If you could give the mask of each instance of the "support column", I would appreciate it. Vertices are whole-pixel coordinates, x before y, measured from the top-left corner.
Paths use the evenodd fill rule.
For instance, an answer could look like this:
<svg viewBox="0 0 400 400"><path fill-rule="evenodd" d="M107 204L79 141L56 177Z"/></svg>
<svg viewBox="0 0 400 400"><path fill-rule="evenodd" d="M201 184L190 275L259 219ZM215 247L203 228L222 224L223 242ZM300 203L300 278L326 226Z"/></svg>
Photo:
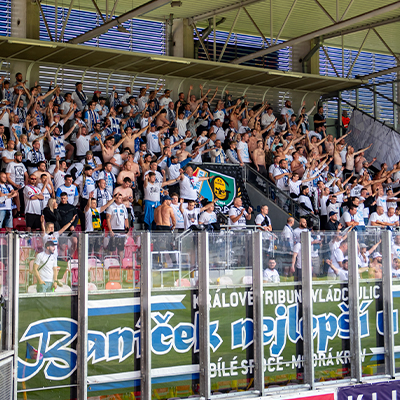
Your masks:
<svg viewBox="0 0 400 400"><path fill-rule="evenodd" d="M292 70L296 72L303 72L310 73L319 75L319 43L318 38L310 41L307 41L293 47L292 50ZM303 71L303 66L306 70ZM317 49L314 47L318 47Z"/></svg>
<svg viewBox="0 0 400 400"><path fill-rule="evenodd" d="M40 36L40 13L39 8L36 2L31 0L12 0L11 5L11 37L33 39L39 40ZM19 72L23 74L24 79L26 79L27 73L30 63L27 62L13 61L10 67L10 79L11 83L15 82L15 74ZM39 67L35 65L31 70L27 87L33 86L35 81L39 81Z"/></svg>
<svg viewBox="0 0 400 400"><path fill-rule="evenodd" d="M193 28L189 24L187 19L176 19L173 21L172 34L173 34L172 53L171 55L175 57L194 58L194 51Z"/></svg>

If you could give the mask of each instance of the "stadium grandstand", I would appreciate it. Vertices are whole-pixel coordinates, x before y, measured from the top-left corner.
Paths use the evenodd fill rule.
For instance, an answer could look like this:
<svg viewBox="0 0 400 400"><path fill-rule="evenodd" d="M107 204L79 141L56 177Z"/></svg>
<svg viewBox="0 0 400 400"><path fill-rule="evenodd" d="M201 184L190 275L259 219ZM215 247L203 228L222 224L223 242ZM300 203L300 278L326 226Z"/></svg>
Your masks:
<svg viewBox="0 0 400 400"><path fill-rule="evenodd" d="M0 11L0 399L123 400L232 399L262 398L340 400L355 398L397 399L400 389L399 338L400 276L400 196L399 64L400 2L361 0L222 0L218 2L185 0L1 0Z"/></svg>

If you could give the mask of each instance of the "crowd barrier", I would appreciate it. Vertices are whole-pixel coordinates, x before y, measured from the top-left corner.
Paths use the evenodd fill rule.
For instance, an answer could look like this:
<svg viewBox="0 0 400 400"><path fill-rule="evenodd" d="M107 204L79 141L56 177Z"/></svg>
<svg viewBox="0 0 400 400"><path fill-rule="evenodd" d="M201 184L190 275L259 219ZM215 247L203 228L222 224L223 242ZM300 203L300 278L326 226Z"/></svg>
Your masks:
<svg viewBox="0 0 400 400"><path fill-rule="evenodd" d="M194 397L213 398L261 397L265 395L283 398L343 399L372 398L377 380L386 380L378 400L398 390L400 339L398 328L400 301L400 281L392 269L392 253L397 254L397 244L390 231L360 234L352 232L346 237L336 233L306 232L301 233L301 248L297 247L302 274L296 271L297 280L291 274L292 254L282 235L248 231L210 232L179 235L148 232L110 235L81 233L59 236L58 241L58 279L63 285L48 293L37 293L34 267L37 254L43 251L44 239L41 235L20 235L12 233L0 237L1 292L6 301L2 330L2 351L14 350L15 399L169 399ZM338 280L329 268L332 253L342 242L349 261L348 279ZM382 255L382 267L357 268L360 243Z"/></svg>

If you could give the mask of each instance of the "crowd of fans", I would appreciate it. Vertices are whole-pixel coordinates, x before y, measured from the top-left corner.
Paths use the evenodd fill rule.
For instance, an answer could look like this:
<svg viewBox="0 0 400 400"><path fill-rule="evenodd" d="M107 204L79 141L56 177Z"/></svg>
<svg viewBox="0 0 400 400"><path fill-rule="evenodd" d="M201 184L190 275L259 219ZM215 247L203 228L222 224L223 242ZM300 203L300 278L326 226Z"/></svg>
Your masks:
<svg viewBox="0 0 400 400"><path fill-rule="evenodd" d="M27 231L46 229L51 223L54 232L76 230L79 222L81 231L92 232L109 231L111 237L132 227L136 217L148 229L168 231L202 225L209 227L218 225L213 203L199 197L198 183L211 177L194 177L192 165L204 162L250 165L278 188L275 201L285 209L288 195L300 206L300 214L306 226L310 215L319 216L321 230L339 231L350 228L362 232L369 226L388 228L399 226L399 212L395 190L400 180L400 163L390 171L385 163L373 176L369 168L376 159L366 160L363 153L370 147L356 150L344 141L351 131L338 138L326 134L326 118L320 105L313 116L313 129L308 125L317 103L307 110L305 101L295 114L289 99L279 111L267 103L249 104L245 97L233 99L229 92L205 91L200 85L200 97L196 98L191 85L188 92L173 97L170 89L142 87L137 95L133 95L129 86L120 94L114 86L110 96L104 98L97 90L89 100L81 82L76 82L76 91L62 93L57 85L44 92L38 83L28 89L21 73L17 73L13 84L1 77L2 95L0 111L0 148L2 159L0 178L0 228L11 230L15 221L25 217ZM229 212L228 223L234 229L244 228L253 211L251 207L244 209L241 198L236 198ZM267 206L261 205L261 213L256 216L255 224L272 235L272 227ZM296 240L291 238L290 249L296 255ZM291 231L294 221L290 218L284 230ZM134 205L141 207L142 213L133 213ZM347 127L349 121L346 114L343 120Z"/></svg>

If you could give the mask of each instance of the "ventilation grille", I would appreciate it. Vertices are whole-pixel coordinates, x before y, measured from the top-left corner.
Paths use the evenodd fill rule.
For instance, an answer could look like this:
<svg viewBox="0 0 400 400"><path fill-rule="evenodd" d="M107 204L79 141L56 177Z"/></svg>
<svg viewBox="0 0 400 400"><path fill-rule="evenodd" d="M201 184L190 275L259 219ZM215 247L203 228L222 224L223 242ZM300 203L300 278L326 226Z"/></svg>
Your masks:
<svg viewBox="0 0 400 400"><path fill-rule="evenodd" d="M14 358L10 357L6 359L1 361L0 362L0 400L11 400L13 391L12 387L13 365L13 359Z"/></svg>

